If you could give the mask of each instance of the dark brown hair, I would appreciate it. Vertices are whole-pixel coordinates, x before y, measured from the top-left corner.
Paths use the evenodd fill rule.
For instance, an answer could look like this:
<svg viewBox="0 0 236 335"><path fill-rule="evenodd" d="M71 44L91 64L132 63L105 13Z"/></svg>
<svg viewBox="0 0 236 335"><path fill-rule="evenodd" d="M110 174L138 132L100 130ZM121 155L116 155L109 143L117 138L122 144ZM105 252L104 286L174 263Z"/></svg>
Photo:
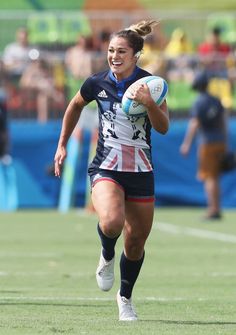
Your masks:
<svg viewBox="0 0 236 335"><path fill-rule="evenodd" d="M121 37L127 40L129 45L134 51L135 54L143 49L144 42L144 38L148 35L153 31L153 27L158 24L158 22L154 20L145 21L145 20L135 24L134 24L127 28L119 31L113 34L112 34L111 38L116 37Z"/></svg>

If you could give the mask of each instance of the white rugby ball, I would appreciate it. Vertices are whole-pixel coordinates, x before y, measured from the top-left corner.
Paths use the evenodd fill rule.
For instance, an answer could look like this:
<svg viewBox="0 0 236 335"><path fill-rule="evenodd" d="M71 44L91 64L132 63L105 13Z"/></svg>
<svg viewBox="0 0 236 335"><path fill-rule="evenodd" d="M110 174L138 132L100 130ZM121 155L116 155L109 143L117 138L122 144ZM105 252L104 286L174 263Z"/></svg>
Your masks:
<svg viewBox="0 0 236 335"><path fill-rule="evenodd" d="M122 108L124 112L128 115L142 116L146 115L147 111L145 106L132 99L128 98L127 94L131 88L132 91L132 88L138 84L142 84L145 83L148 85L151 95L156 104L160 106L166 97L168 92L168 85L166 81L161 77L157 76L148 76L140 79L139 79L129 86L127 90L125 92L122 99Z"/></svg>

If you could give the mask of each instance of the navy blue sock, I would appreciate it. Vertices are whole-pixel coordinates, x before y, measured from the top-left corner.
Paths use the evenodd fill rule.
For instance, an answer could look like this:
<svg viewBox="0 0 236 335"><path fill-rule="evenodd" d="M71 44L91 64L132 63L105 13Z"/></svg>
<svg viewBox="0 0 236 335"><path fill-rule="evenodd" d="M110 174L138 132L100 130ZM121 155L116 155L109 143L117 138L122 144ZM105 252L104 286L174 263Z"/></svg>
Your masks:
<svg viewBox="0 0 236 335"><path fill-rule="evenodd" d="M136 261L132 261L126 258L126 257L123 252L121 256L120 263L121 284L120 291L120 295L125 297L128 299L131 297L133 288L135 283L137 279L144 260L145 252L143 255L141 259Z"/></svg>
<svg viewBox="0 0 236 335"><path fill-rule="evenodd" d="M116 242L120 235L114 238L110 238L105 235L102 231L98 223L97 228L97 230L101 240L102 247L103 247L102 251L103 255L104 258L109 261L110 260L114 257L115 253L115 248Z"/></svg>

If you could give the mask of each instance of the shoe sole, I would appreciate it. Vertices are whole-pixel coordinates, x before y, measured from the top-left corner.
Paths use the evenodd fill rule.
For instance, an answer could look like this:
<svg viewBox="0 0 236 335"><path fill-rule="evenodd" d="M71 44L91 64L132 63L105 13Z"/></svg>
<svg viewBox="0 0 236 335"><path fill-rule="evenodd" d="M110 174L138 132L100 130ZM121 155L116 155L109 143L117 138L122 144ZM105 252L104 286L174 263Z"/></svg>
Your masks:
<svg viewBox="0 0 236 335"><path fill-rule="evenodd" d="M112 282L108 281L101 280L104 282L102 284L100 283L101 279L98 274L96 274L96 278L98 287L103 291L109 291L113 286L115 279L114 281L114 278Z"/></svg>

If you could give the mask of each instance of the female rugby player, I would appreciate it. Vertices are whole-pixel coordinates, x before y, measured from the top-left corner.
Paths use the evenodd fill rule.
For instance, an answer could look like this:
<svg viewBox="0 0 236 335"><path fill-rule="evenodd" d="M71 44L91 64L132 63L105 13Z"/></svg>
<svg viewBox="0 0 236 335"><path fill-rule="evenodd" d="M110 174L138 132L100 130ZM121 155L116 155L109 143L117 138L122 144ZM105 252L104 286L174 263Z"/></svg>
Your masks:
<svg viewBox="0 0 236 335"><path fill-rule="evenodd" d="M110 69L91 76L86 80L79 91L71 101L65 112L61 132L55 157L55 175L60 177L62 165L67 153L66 146L68 141L84 107L93 100L97 101L99 116L99 135L96 154L88 170L91 181L93 204L99 218L98 231L101 241L102 249L96 275L97 282L100 289L107 291L111 289L114 282L115 244L123 231L124 248L120 258L120 288L117 294L117 302L119 310L119 321L136 321L137 317L131 299L133 288L139 274L144 258L144 247L152 226L154 211L154 180L151 156L151 128L164 135L168 130L169 124L169 118L166 100L159 107L153 100L146 84L139 85L134 88L129 97L146 106L148 115L141 117L128 117L122 110L121 103L123 94L130 85L140 78L152 75L137 66L137 62L143 48L145 36L152 32L156 21L142 21L137 24L113 34L109 44L107 58Z"/></svg>

